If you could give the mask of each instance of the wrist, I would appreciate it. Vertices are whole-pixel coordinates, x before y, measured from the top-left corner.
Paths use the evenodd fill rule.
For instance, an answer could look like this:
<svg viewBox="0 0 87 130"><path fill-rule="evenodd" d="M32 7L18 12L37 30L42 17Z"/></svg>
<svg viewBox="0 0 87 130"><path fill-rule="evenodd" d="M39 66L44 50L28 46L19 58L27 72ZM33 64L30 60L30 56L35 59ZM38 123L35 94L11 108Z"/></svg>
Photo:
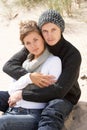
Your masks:
<svg viewBox="0 0 87 130"><path fill-rule="evenodd" d="M18 99L21 100L22 98L22 90L19 90L18 93Z"/></svg>
<svg viewBox="0 0 87 130"><path fill-rule="evenodd" d="M32 81L32 73L30 73L29 76Z"/></svg>

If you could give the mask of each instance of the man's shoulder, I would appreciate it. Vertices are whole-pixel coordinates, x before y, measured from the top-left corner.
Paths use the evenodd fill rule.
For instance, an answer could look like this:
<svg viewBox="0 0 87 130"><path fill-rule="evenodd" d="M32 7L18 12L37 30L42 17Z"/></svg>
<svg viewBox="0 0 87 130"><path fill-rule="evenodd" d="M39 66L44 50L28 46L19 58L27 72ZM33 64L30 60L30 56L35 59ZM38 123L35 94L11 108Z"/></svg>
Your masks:
<svg viewBox="0 0 87 130"><path fill-rule="evenodd" d="M74 57L74 59L77 59L81 61L81 54L78 48L75 46L70 42L66 40L65 39L65 43L63 47L64 52L65 56L65 57L72 58Z"/></svg>
<svg viewBox="0 0 87 130"><path fill-rule="evenodd" d="M71 51L73 51L77 53L80 53L79 49L75 46L73 45L74 44L66 40L65 47Z"/></svg>

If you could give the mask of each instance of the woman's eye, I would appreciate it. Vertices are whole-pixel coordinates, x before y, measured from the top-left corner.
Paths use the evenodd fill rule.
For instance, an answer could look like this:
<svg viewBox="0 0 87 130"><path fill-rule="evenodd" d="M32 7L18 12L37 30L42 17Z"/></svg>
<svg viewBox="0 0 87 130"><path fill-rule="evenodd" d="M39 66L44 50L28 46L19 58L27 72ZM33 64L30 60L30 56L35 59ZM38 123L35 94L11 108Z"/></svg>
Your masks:
<svg viewBox="0 0 87 130"><path fill-rule="evenodd" d="M38 39L34 39L35 42L39 40Z"/></svg>
<svg viewBox="0 0 87 130"><path fill-rule="evenodd" d="M24 43L27 45L28 45L31 43L29 42Z"/></svg>

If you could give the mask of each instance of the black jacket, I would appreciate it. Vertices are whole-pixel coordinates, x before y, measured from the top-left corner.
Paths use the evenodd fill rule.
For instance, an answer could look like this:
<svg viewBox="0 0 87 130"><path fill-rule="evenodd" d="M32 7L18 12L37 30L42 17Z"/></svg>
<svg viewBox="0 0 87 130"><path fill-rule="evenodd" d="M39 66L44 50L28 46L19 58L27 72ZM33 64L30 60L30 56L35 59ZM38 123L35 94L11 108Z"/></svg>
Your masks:
<svg viewBox="0 0 87 130"><path fill-rule="evenodd" d="M52 85L46 88L34 89L29 90L23 89L23 94L22 92L23 99L31 101L42 102L48 102L50 100L57 98L64 98L68 100L74 104L76 104L80 98L81 92L78 82L79 73L80 69L81 61L81 56L79 51L70 43L63 38L63 35L61 39L56 45L52 46L48 46L49 50L55 55L60 57L62 62L62 73L59 78L56 84L57 85ZM21 67L22 64L25 59L26 59L28 52L24 47L21 51L16 54L4 65L3 70L6 73L12 77L16 79L20 78L22 76L28 72L22 68Z"/></svg>

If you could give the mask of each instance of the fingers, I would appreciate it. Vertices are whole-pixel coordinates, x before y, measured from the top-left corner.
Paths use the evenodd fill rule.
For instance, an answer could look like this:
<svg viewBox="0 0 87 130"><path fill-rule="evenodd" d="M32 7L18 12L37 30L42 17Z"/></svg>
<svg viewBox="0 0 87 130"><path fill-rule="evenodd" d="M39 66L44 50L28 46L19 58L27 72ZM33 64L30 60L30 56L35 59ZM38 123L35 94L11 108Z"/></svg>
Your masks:
<svg viewBox="0 0 87 130"><path fill-rule="evenodd" d="M14 102L10 102L9 105L9 107L13 107L17 104Z"/></svg>
<svg viewBox="0 0 87 130"><path fill-rule="evenodd" d="M55 82L55 77L52 75L45 75L40 73L34 72L36 73L32 73L31 72L30 77L32 81L32 83L33 83L39 87L41 88L48 87L50 85L55 83L56 81Z"/></svg>
<svg viewBox="0 0 87 130"><path fill-rule="evenodd" d="M12 107L16 105L16 103L15 99L11 100L10 97L8 101L9 107Z"/></svg>
<svg viewBox="0 0 87 130"><path fill-rule="evenodd" d="M38 85L40 88L49 87L49 85L51 85L55 83L57 81L53 79L48 79L44 78L40 80Z"/></svg>

